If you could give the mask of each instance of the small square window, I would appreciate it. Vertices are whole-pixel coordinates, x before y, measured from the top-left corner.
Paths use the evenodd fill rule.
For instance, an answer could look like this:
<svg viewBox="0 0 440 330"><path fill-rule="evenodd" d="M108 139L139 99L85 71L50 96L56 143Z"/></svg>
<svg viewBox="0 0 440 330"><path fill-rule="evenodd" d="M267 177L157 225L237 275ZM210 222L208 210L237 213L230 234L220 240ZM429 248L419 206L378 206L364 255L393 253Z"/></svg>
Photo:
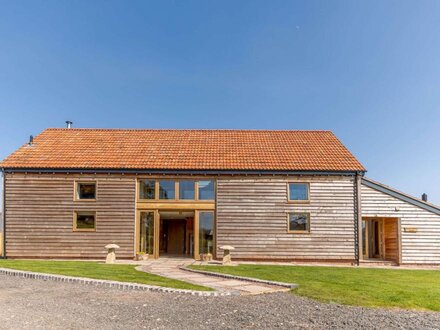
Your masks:
<svg viewBox="0 0 440 330"><path fill-rule="evenodd" d="M155 180L140 180L139 183L139 199L155 199Z"/></svg>
<svg viewBox="0 0 440 330"><path fill-rule="evenodd" d="M207 180L205 181L199 181L198 184L198 199L201 200L213 200L215 199L214 182L213 180Z"/></svg>
<svg viewBox="0 0 440 330"><path fill-rule="evenodd" d="M86 212L82 211L80 212L75 212L74 219L74 231L95 231L96 229L96 216L95 212Z"/></svg>
<svg viewBox="0 0 440 330"><path fill-rule="evenodd" d="M94 182L78 182L77 185L77 189L76 196L78 200L95 200L96 198L96 183Z"/></svg>
<svg viewBox="0 0 440 330"><path fill-rule="evenodd" d="M310 230L310 215L307 213L289 213L288 218L288 231L291 232L309 232Z"/></svg>
<svg viewBox="0 0 440 330"><path fill-rule="evenodd" d="M289 201L309 201L309 184L307 183L289 183L288 188L288 195Z"/></svg>

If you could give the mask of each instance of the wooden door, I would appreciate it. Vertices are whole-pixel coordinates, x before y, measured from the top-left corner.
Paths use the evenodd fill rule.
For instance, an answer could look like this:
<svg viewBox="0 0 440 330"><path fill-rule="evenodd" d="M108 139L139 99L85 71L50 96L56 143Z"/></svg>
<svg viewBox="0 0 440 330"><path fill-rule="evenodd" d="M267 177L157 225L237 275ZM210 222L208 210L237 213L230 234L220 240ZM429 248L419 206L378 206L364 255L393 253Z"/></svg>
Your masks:
<svg viewBox="0 0 440 330"><path fill-rule="evenodd" d="M384 230L385 252L385 259L399 263L399 253L398 230L398 219L384 219Z"/></svg>
<svg viewBox="0 0 440 330"><path fill-rule="evenodd" d="M168 222L168 233L167 238L168 242L167 247L167 253L172 254L184 254L185 250L185 221L172 220Z"/></svg>

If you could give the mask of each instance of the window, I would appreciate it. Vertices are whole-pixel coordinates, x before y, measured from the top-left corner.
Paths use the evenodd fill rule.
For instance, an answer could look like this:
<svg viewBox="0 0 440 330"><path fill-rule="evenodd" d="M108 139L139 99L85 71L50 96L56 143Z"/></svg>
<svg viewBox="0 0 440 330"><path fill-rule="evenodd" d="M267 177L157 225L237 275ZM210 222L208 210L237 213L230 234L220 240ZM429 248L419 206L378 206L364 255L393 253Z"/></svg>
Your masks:
<svg viewBox="0 0 440 330"><path fill-rule="evenodd" d="M74 215L74 231L95 231L96 229L96 216L95 212L86 212L80 211L82 212L75 212Z"/></svg>
<svg viewBox="0 0 440 330"><path fill-rule="evenodd" d="M140 179L138 183L138 200L165 201L170 201L174 202L179 201L194 201L198 200L211 201L215 201L215 180L200 180L200 181L188 178L180 180L170 179Z"/></svg>
<svg viewBox="0 0 440 330"><path fill-rule="evenodd" d="M310 214L306 213L292 213L288 214L288 232L302 232L306 233L310 232Z"/></svg>
<svg viewBox="0 0 440 330"><path fill-rule="evenodd" d="M195 181L191 180L182 180L184 181L179 181L179 199L184 200L194 200L195 198Z"/></svg>
<svg viewBox="0 0 440 330"><path fill-rule="evenodd" d="M140 180L139 185L139 199L155 199L155 181L153 180Z"/></svg>
<svg viewBox="0 0 440 330"><path fill-rule="evenodd" d="M79 200L95 200L96 198L96 182L77 182L76 187L76 199Z"/></svg>
<svg viewBox="0 0 440 330"><path fill-rule="evenodd" d="M138 251L136 252L141 252L153 255L154 251L154 212L140 212L140 234Z"/></svg>
<svg viewBox="0 0 440 330"><path fill-rule="evenodd" d="M213 200L215 199L214 188L214 181L212 180L208 180L204 181L199 181L198 184L198 199L201 200Z"/></svg>
<svg viewBox="0 0 440 330"><path fill-rule="evenodd" d="M171 199L175 199L175 183L174 181L166 180L160 180L159 183L159 199L166 199L164 200Z"/></svg>
<svg viewBox="0 0 440 330"><path fill-rule="evenodd" d="M288 200L291 201L297 202L302 201L309 201L309 184L307 183L289 183L288 188Z"/></svg>
<svg viewBox="0 0 440 330"><path fill-rule="evenodd" d="M200 212L199 215L199 253L202 254L213 253L213 249L214 227L214 212Z"/></svg>

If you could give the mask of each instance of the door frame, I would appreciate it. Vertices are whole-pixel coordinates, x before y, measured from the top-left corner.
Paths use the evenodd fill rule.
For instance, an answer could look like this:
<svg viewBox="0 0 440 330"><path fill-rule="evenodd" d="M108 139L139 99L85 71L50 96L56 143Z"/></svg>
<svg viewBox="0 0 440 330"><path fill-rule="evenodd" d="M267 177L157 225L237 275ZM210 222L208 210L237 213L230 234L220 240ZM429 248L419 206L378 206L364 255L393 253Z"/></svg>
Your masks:
<svg viewBox="0 0 440 330"><path fill-rule="evenodd" d="M135 237L136 235L135 246L135 253L136 255L139 246L140 240L140 214L143 212L154 212L154 236L153 253L152 257L157 260L160 256L160 211L169 211L171 212L188 211L188 209L183 209L175 208L169 207L171 208L161 209L141 208L137 210L136 219L136 230ZM215 209L209 208L205 209L193 209L194 214L193 229L193 240L194 244L193 249L193 255L189 256L196 260L200 260L199 243L199 220L201 212L209 212L213 213L213 217L214 221L213 226L214 231L213 240L213 258L216 258L216 236L217 231L216 218L216 214Z"/></svg>
<svg viewBox="0 0 440 330"><path fill-rule="evenodd" d="M391 220L396 221L397 249L397 260L392 260L398 264L402 264L402 242L401 217L371 217L367 216L362 218L362 222L365 223L365 247L366 254L364 254L362 250L362 255L363 259L379 259L373 256L371 258L369 255L369 248L370 242L368 238L368 233L369 229L368 222L375 221L379 222L380 239L379 246L380 253L379 258L383 260L388 260L386 252L387 250L386 245L386 241L385 222ZM363 233L360 234L363 235Z"/></svg>
<svg viewBox="0 0 440 330"><path fill-rule="evenodd" d="M365 240L365 255L363 252L363 259L385 259L385 246L384 223L384 218L363 218L362 221L365 222L365 237L362 238ZM377 240L374 244L378 244L379 255L370 255L370 230L374 223L377 223L378 229L378 236ZM374 231L373 234L374 236Z"/></svg>

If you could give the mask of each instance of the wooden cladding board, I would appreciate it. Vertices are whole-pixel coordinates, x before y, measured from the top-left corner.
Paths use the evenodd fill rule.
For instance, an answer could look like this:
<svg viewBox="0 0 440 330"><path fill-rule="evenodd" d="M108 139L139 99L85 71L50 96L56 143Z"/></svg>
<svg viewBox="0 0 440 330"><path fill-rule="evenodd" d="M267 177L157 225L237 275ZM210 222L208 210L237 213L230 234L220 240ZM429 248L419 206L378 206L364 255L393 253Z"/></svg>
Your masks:
<svg viewBox="0 0 440 330"><path fill-rule="evenodd" d="M115 175L31 174L17 173L6 175L6 229L7 233L6 250L7 257L15 258L26 257L53 258L104 258L106 254L104 246L110 243L115 243L121 247L117 252L117 257L124 258L130 258L134 256L135 196L135 178ZM73 211L96 211L96 232L73 232ZM89 181L97 181L97 201L74 201L74 180Z"/></svg>
<svg viewBox="0 0 440 330"><path fill-rule="evenodd" d="M401 261L403 264L407 263L428 264L440 264L440 216L394 197L366 186L362 184L362 217L383 217L400 218L401 224ZM412 229L405 232L405 228Z"/></svg>
<svg viewBox="0 0 440 330"><path fill-rule="evenodd" d="M301 259L354 260L354 177L334 176L285 177L269 177L248 178L219 178L217 182L217 248L223 245L231 245L236 248L233 252L233 257L247 259ZM310 233L287 233L287 216L288 212L305 212L310 213ZM302 203L287 203L287 182L308 182L310 186L310 202ZM217 250L217 255L221 256L223 251Z"/></svg>

